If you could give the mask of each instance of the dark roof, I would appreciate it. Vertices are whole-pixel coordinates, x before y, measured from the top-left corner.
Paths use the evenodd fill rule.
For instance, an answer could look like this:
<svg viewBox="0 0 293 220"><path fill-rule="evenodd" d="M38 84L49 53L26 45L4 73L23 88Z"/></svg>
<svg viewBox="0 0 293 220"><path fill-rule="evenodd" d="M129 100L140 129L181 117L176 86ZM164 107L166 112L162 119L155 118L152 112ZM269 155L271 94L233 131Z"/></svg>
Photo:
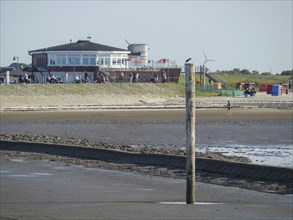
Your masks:
<svg viewBox="0 0 293 220"><path fill-rule="evenodd" d="M36 67L32 68L31 72L49 72L49 70L45 67Z"/></svg>
<svg viewBox="0 0 293 220"><path fill-rule="evenodd" d="M10 76L15 77L16 77L24 75L25 72L29 75L32 75L32 73L30 72L20 70L15 70L10 72ZM0 73L0 76L6 76L6 73Z"/></svg>
<svg viewBox="0 0 293 220"><path fill-rule="evenodd" d="M72 43L55 46L51 47L45 48L29 51L30 53L34 52L53 51L124 51L126 52L128 50L113 47L105 45L95 43L91 42L88 40L79 40L79 41Z"/></svg>
<svg viewBox="0 0 293 220"><path fill-rule="evenodd" d="M0 67L0 73L6 73L6 71L13 71L17 70L13 67Z"/></svg>

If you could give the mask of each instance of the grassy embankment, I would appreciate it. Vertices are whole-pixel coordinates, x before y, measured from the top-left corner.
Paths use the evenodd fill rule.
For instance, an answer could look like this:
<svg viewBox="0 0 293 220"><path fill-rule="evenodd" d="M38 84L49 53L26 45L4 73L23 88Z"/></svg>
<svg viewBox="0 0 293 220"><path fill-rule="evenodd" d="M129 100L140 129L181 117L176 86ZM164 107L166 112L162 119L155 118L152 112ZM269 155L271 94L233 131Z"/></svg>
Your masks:
<svg viewBox="0 0 293 220"><path fill-rule="evenodd" d="M13 96L14 95L20 96L39 95L80 95L84 96L91 95L121 94L131 95L142 94L155 94L167 96L170 96L178 94L180 95L182 90L182 86L176 83L155 84L153 83L120 83L100 84L87 83L83 84L8 84L0 84L0 94Z"/></svg>
<svg viewBox="0 0 293 220"><path fill-rule="evenodd" d="M20 96L39 95L83 95L81 96L92 95L117 94L135 95L138 94L149 94L165 96L184 95L185 93L185 76L181 75L178 83L166 83L162 84L148 83L122 83L100 84L8 84L10 85L2 84L0 86L0 95L16 95ZM260 83L267 83L278 84L281 82L292 82L292 76L279 76L272 75L268 76L256 75L230 75L220 74L219 77L228 83L228 89L235 89L238 82L255 82L257 88ZM219 91L213 91L208 79L206 79L206 89L198 85L196 87L196 96L217 96ZM199 76L196 76L196 81L199 82Z"/></svg>
<svg viewBox="0 0 293 220"><path fill-rule="evenodd" d="M253 82L256 84L256 88L257 90L260 83L271 84L277 84L285 82L291 82L292 84L292 76L271 75L237 75L221 74L217 74L218 77L224 81L228 82L228 88L233 89L237 88L236 87L236 84L241 82L246 83Z"/></svg>

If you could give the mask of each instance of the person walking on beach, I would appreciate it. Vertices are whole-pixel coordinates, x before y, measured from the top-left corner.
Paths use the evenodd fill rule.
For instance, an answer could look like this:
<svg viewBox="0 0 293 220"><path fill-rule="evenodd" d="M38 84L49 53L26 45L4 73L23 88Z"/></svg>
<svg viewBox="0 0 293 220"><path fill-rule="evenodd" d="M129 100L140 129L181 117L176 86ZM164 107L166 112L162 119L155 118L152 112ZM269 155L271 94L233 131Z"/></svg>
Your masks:
<svg viewBox="0 0 293 220"><path fill-rule="evenodd" d="M230 116L231 114L231 109L232 107L230 101L227 101L227 115Z"/></svg>

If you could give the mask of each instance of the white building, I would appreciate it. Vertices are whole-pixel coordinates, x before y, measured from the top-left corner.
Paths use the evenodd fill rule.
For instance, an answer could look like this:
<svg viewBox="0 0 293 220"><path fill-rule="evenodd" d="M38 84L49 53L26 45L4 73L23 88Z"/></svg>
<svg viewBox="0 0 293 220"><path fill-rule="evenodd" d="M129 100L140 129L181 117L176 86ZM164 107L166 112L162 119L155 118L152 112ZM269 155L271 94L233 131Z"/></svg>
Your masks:
<svg viewBox="0 0 293 220"><path fill-rule="evenodd" d="M82 77L85 72L87 72L89 79L93 81L97 79L99 70L124 70L128 68L128 56L130 51L100 44L93 43L88 40L80 40L76 42L45 48L29 51L29 53L32 57L32 67L35 77L35 82L45 82L49 74L54 75L66 82L72 82L77 74Z"/></svg>

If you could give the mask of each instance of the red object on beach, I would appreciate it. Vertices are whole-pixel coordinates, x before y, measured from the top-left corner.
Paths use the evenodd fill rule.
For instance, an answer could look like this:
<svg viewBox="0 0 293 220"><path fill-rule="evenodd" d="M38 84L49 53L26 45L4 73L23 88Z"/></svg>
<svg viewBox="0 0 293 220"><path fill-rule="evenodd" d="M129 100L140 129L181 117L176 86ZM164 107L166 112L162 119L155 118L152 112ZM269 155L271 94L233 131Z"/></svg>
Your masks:
<svg viewBox="0 0 293 220"><path fill-rule="evenodd" d="M267 94L272 94L272 88L273 84L267 84Z"/></svg>
<svg viewBox="0 0 293 220"><path fill-rule="evenodd" d="M259 92L267 92L267 84L263 83L259 83Z"/></svg>

